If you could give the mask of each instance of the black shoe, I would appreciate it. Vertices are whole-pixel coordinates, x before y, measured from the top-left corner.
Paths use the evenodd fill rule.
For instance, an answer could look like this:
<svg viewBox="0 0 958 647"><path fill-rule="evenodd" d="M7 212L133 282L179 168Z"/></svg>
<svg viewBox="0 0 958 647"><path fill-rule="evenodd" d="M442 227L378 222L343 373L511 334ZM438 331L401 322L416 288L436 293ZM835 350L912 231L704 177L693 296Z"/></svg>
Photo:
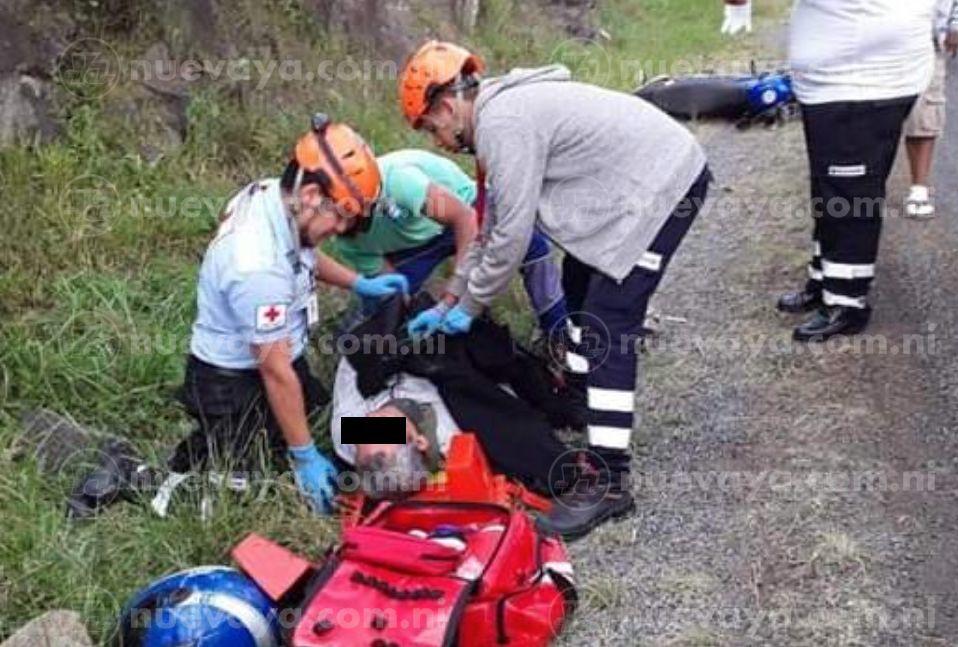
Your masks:
<svg viewBox="0 0 958 647"><path fill-rule="evenodd" d="M67 501L67 517L72 520L83 520L96 517L102 510L121 500L133 500L141 492L148 491L151 484L156 480L157 472L142 462L128 443L122 440L109 441L100 451L97 464L78 481Z"/></svg>
<svg viewBox="0 0 958 647"><path fill-rule="evenodd" d="M608 478L595 477L581 477L573 488L556 499L552 509L547 515L537 517L536 526L540 532L550 535L557 535L567 540L574 540L582 537L606 521L624 516L634 510L635 504L631 493L620 484L610 483Z"/></svg>
<svg viewBox="0 0 958 647"><path fill-rule="evenodd" d="M777 309L782 312L796 314L804 313L814 310L823 306L820 290L810 290L806 288L800 291L783 294L779 299L777 303Z"/></svg>
<svg viewBox="0 0 958 647"><path fill-rule="evenodd" d="M856 334L864 330L870 320L871 308L862 309L838 306L820 308L813 317L799 326L794 330L793 337L795 341L806 342L813 341L822 342L836 335L851 335Z"/></svg>

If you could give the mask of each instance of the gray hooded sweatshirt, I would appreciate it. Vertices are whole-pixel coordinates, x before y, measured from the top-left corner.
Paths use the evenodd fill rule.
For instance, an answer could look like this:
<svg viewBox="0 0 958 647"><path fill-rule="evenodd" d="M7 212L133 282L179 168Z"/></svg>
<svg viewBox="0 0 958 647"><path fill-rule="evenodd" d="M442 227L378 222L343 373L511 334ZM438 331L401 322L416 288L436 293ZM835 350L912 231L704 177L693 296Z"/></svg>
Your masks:
<svg viewBox="0 0 958 647"><path fill-rule="evenodd" d="M648 249L667 219L705 169L706 157L701 147L684 127L648 103L631 95L573 81L566 67L552 66L536 69L515 69L505 76L483 81L475 105L475 142L478 161L486 171L489 195L487 212L480 237L469 250L449 287L469 314L477 314L507 287L526 254L535 225L573 257L619 281L629 274Z"/></svg>

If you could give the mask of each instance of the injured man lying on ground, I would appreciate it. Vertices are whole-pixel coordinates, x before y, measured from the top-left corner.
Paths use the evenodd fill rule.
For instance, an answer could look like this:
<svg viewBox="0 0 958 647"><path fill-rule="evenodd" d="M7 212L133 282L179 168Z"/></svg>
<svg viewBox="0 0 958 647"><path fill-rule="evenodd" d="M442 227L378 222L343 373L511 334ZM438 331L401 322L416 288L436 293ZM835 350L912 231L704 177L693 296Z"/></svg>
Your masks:
<svg viewBox="0 0 958 647"><path fill-rule="evenodd" d="M404 493L417 491L439 470L453 435L458 432L458 427L439 395L438 391L428 380L407 374L398 375L394 386L368 398L363 398L358 389L356 372L345 358L338 365L333 389L334 395L331 428L334 449L338 457L355 468L364 492L376 498L393 498ZM373 443L351 444L341 442L343 417L405 417L406 445Z"/></svg>
<svg viewBox="0 0 958 647"><path fill-rule="evenodd" d="M430 476L440 470L452 437L461 430L473 433L494 471L524 484L530 491L554 497L573 485L579 468L577 458L554 434L560 428L584 429L585 413L581 397L556 387L546 359L534 356L513 341L508 330L487 319L478 319L467 335L451 337L440 335L416 341L403 337L407 316L432 305L431 297L422 294L410 308L398 297L385 301L376 313L345 334L352 337L338 365L333 385L331 425L335 452L343 462L353 465L361 487L373 498L398 498L420 489ZM70 518L90 518L115 501L148 497L153 511L166 517L175 495L189 483L240 492L249 491L256 472L215 470L216 464L206 458L193 469L163 470L144 463L127 443L113 443L103 450L101 458L78 482L68 503ZM340 441L343 417L389 416L406 418L406 445L345 444ZM259 431L245 426L250 435L226 439L227 449L248 448L242 452L228 453L224 460L243 465L254 462ZM204 457L218 449L198 431L179 442L173 454L174 458L198 446ZM205 514L212 503L205 486L200 487L200 506ZM191 479L201 473L205 477L194 483Z"/></svg>
<svg viewBox="0 0 958 647"><path fill-rule="evenodd" d="M349 347L357 350L340 358L333 385L332 435L336 456L355 467L360 487L374 498L399 498L419 490L439 468L453 436L461 430L475 434L494 471L513 477L533 491L553 496L569 485L569 472L559 464L575 462L553 430L564 428L581 428L583 413L573 404L576 400L556 389L544 359L533 356L515 343L507 329L487 320L478 320L468 335L457 337L440 336L416 342L402 339L402 328L408 312L400 299L391 299L370 318L346 334L351 336ZM406 418L406 445L346 444L341 442L343 417L393 416ZM427 305L421 296L410 310L415 311ZM382 340L402 340L390 345Z"/></svg>

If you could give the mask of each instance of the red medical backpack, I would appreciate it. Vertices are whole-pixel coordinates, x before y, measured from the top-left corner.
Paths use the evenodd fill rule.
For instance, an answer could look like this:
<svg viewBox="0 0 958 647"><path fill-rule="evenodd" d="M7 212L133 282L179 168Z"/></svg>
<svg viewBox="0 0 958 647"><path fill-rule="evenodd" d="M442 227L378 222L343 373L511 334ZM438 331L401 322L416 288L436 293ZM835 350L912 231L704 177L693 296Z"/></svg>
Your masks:
<svg viewBox="0 0 958 647"><path fill-rule="evenodd" d="M382 504L359 525L345 530L342 541L310 579L300 604L298 620L287 641L293 647L485 647L508 644L514 647L545 647L555 638L576 603L572 569L560 539L539 535L526 513L489 503L408 501Z"/></svg>

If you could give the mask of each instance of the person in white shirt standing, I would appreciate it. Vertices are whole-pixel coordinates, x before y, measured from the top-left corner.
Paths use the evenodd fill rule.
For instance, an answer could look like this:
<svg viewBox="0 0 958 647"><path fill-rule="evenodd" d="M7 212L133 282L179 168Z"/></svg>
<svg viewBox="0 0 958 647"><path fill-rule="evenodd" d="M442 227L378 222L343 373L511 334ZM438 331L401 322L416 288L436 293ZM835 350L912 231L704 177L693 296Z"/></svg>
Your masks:
<svg viewBox="0 0 958 647"><path fill-rule="evenodd" d="M823 341L837 334L854 334L866 328L871 312L867 297L874 276L888 177L899 147L904 122L918 97L928 88L934 66L934 49L927 33L933 18L936 0L796 0L792 13L789 54L795 91L801 104L810 167L814 250L809 269L810 277L803 289L780 297L778 309L792 314L815 310L815 315L795 329L794 338L799 341ZM726 0L726 18L722 32L732 34L751 27L751 0Z"/></svg>
<svg viewBox="0 0 958 647"><path fill-rule="evenodd" d="M946 120L946 108L947 54L954 58L958 52L958 0L938 0L937 9L932 37L936 53L935 71L930 86L918 100L905 125L906 148L910 165L912 185L905 201L905 214L910 217L931 218L936 214L930 188L930 181L936 141L944 132Z"/></svg>

